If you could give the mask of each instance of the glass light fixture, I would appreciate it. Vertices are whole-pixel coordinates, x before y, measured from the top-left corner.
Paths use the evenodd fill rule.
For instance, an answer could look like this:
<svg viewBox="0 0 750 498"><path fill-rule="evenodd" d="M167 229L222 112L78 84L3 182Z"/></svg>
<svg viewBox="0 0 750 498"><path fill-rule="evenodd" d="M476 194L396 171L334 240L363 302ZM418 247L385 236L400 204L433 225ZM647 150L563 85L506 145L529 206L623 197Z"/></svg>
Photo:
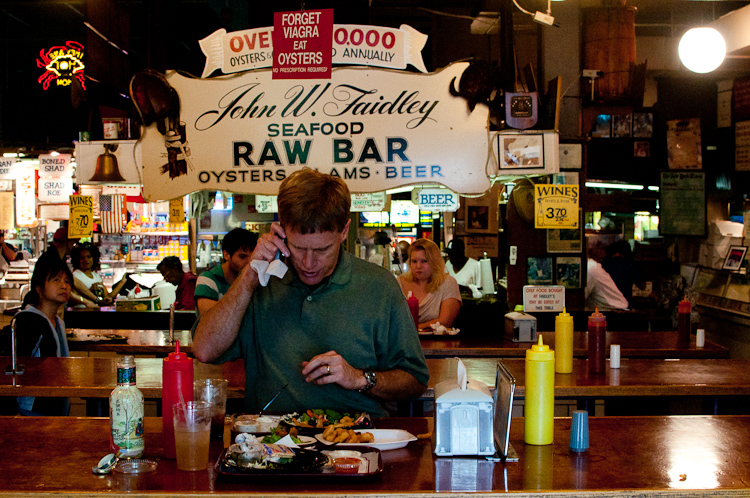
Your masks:
<svg viewBox="0 0 750 498"><path fill-rule="evenodd" d="M726 44L723 37L716 29L707 27L691 28L686 32L681 39L678 50L680 61L690 70L697 73L708 73L718 68L723 61L726 55Z"/></svg>

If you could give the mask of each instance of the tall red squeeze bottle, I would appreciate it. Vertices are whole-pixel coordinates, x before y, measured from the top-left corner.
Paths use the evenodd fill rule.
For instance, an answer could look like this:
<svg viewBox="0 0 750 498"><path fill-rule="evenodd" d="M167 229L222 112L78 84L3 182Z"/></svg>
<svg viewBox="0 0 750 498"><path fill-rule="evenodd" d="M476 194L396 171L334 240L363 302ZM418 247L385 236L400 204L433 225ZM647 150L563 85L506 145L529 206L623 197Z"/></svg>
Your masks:
<svg viewBox="0 0 750 498"><path fill-rule="evenodd" d="M419 328L419 302L417 298L413 295L412 291L409 291L407 297L407 303L413 319L415 327Z"/></svg>
<svg viewBox="0 0 750 498"><path fill-rule="evenodd" d="M588 357L589 367L589 372L594 373L601 373L605 371L606 343L606 317L600 312L597 307L595 312L588 317L588 347L589 353Z"/></svg>
<svg viewBox="0 0 750 498"><path fill-rule="evenodd" d="M189 358L186 353L180 352L179 342L176 342L175 352L169 353L168 357L163 360L162 401L163 439L164 458L176 459L173 418L173 405L181 402L194 401L194 392L193 383L194 379L193 360Z"/></svg>
<svg viewBox="0 0 750 498"><path fill-rule="evenodd" d="M684 299L678 303L678 339L679 343L686 345L690 344L691 324L690 320L691 314L691 301Z"/></svg>

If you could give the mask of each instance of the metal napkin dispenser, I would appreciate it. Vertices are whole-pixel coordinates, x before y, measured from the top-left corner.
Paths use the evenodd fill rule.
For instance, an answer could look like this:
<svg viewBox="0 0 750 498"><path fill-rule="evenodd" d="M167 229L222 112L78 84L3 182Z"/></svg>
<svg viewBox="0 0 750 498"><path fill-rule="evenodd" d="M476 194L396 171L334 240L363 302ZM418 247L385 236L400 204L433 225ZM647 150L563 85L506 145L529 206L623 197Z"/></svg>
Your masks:
<svg viewBox="0 0 750 498"><path fill-rule="evenodd" d="M436 447L435 452L437 456L474 455L493 455L495 451L493 436L493 399L487 386L483 383L471 380L466 381L466 389L461 389L458 379L438 383L434 389L435 396L436 428Z"/></svg>
<svg viewBox="0 0 750 498"><path fill-rule="evenodd" d="M505 314L505 338L514 342L537 342L537 319L532 315L516 311Z"/></svg>

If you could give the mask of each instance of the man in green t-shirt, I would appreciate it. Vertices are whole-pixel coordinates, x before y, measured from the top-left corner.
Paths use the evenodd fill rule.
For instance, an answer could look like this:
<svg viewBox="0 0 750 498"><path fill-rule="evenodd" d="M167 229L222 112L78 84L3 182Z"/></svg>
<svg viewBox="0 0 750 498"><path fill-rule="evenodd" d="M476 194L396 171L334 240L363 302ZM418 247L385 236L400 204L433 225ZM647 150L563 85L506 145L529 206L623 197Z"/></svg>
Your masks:
<svg viewBox="0 0 750 498"><path fill-rule="evenodd" d="M193 353L202 362L220 362L243 358L246 366L246 409L257 413L282 387L288 386L269 409L276 411L299 411L314 408L328 408L347 411L364 411L376 416L387 415L380 401L413 399L424 392L429 377L418 335L406 303L395 279L387 270L354 257L340 247L350 231L350 193L343 180L305 168L293 173L281 183L278 196L279 222L272 225L271 231L260 238L252 256L253 260L272 262L280 252L285 257L290 270L281 278L272 277L266 287L261 287L257 272L249 264L224 297L202 317L195 334Z"/></svg>
<svg viewBox="0 0 750 498"><path fill-rule="evenodd" d="M211 269L201 273L196 282L195 297L199 316L205 314L223 295L227 293L231 285L236 279L244 267L249 264L252 253L257 243L257 234L241 228L235 228L227 233L222 240L222 251L223 263L215 266Z"/></svg>

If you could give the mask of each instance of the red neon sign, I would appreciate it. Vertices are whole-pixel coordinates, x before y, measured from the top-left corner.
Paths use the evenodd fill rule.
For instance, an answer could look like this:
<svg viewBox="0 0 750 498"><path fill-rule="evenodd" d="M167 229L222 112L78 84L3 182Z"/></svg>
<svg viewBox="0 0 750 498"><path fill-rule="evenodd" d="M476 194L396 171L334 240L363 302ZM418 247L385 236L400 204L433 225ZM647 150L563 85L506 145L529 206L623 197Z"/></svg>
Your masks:
<svg viewBox="0 0 750 498"><path fill-rule="evenodd" d="M55 46L45 51L43 48L37 61L37 66L46 70L37 80L43 87L47 91L52 81L55 81L57 86L69 86L73 77L77 78L85 91L83 55L83 45L74 41L67 41L65 46Z"/></svg>

